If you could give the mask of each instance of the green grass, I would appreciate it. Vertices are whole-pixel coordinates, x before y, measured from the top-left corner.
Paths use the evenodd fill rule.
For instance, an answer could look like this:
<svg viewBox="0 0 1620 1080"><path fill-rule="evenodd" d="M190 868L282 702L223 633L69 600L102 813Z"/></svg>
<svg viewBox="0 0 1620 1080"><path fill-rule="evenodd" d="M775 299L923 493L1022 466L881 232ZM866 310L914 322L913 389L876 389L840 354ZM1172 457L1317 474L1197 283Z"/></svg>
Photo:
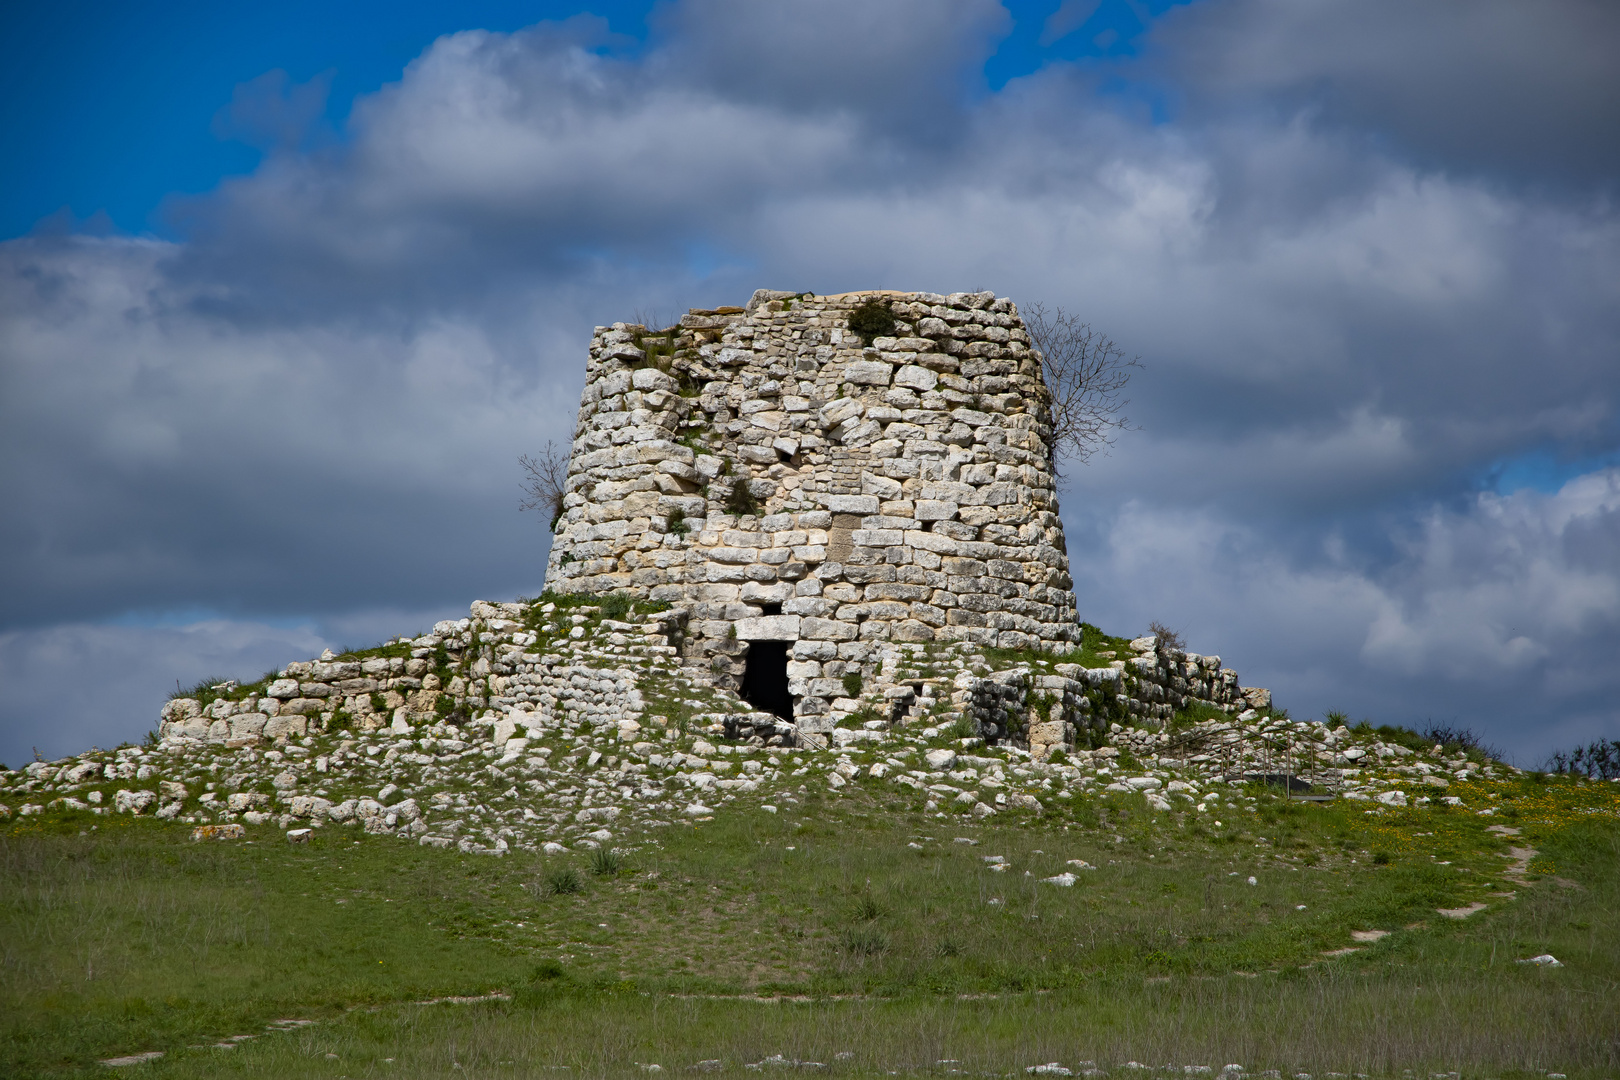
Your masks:
<svg viewBox="0 0 1620 1080"><path fill-rule="evenodd" d="M983 826L937 820L900 796L808 794L776 815L744 810L614 840L624 858L607 871L608 852L472 857L329 827L297 846L269 827L249 830L250 843L191 843L186 828L143 819L64 813L9 823L0 836L0 1076L105 1074L97 1059L155 1049L167 1056L128 1071L145 1076L443 1076L640 1075L639 1062L673 1071L716 1058L730 1074L773 1054L823 1062L839 1074L1017 1073L1033 1063L1095 1061L1117 1073L1126 1060L1395 1076L1456 1070L1491 1080L1548 1069L1596 1079L1620 1066L1616 997L1620 968L1620 833L1613 817L1582 814L1572 786L1526 781L1506 798L1525 833L1508 842L1485 831L1498 817L1431 811L1366 814L1363 803L1298 804L1260 793L1250 810L1224 806L1220 829L1144 812L1140 799L1122 796ZM1508 843L1537 847L1533 885L1503 880ZM1073 858L1093 863L1072 889L1043 884ZM1355 930L1387 930L1389 937L1337 958ZM1466 921L1436 914L1478 898L1492 906ZM1550 971L1514 962L1546 951L1566 964ZM295 1030L266 1030L284 1018L317 1021ZM1004 856L1011 869L989 871L983 855ZM256 1035L225 1051L214 1044L235 1035ZM503 999L418 1004L494 993Z"/></svg>

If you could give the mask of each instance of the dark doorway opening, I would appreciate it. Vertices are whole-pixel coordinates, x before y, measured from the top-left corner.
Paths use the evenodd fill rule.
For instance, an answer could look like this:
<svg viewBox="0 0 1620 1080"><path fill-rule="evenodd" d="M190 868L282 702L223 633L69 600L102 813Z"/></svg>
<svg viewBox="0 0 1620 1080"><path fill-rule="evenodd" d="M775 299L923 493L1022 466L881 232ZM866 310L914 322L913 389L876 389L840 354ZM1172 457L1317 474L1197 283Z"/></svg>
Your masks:
<svg viewBox="0 0 1620 1080"><path fill-rule="evenodd" d="M793 721L793 701L788 689L787 664L789 643L781 641L755 641L750 644L746 659L740 695L757 709L774 714L784 720Z"/></svg>

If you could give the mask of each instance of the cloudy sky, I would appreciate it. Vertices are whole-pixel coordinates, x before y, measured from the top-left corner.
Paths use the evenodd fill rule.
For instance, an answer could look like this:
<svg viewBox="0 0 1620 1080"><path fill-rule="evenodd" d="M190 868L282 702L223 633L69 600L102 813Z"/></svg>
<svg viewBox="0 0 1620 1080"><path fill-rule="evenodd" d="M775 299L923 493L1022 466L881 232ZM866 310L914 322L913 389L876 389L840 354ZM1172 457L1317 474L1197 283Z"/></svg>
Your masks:
<svg viewBox="0 0 1620 1080"><path fill-rule="evenodd" d="M592 325L744 300L753 289L994 291L1078 312L1145 362L1130 391L1135 432L1067 478L1062 500L1081 616L1118 633L1165 621L1302 718L1337 709L1379 723L1469 725L1528 766L1558 748L1620 731L1620 8L1606 0L1194 0L861 0L556 3L169 5L154 15L117 2L63 2L0 15L0 336L0 759L10 765L143 736L175 682L239 676L464 614L469 601L538 592L549 537L518 508L519 454L569 439Z"/></svg>

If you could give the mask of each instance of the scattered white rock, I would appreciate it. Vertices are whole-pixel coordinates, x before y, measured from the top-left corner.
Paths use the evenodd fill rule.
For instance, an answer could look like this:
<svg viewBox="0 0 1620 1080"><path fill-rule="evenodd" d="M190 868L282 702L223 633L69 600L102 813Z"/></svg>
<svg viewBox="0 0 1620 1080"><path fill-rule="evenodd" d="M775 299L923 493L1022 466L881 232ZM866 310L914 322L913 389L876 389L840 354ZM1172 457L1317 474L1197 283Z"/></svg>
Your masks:
<svg viewBox="0 0 1620 1080"><path fill-rule="evenodd" d="M122 1067L136 1065L162 1058L165 1053L161 1051L149 1051L147 1052L101 1060L100 1064L111 1067Z"/></svg>

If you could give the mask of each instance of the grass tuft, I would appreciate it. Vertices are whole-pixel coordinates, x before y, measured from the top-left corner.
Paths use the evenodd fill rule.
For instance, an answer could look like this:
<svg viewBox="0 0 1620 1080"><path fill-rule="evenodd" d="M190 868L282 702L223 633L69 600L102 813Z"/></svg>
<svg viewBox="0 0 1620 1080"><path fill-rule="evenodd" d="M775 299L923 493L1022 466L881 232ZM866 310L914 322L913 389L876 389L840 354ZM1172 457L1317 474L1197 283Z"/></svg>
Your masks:
<svg viewBox="0 0 1620 1080"><path fill-rule="evenodd" d="M583 883L577 871L571 867L557 869L548 874L545 881L545 891L547 895L554 896L566 895L579 893L582 889Z"/></svg>
<svg viewBox="0 0 1620 1080"><path fill-rule="evenodd" d="M854 927L845 930L843 934L843 944L846 951L852 955L863 957L875 957L885 952L889 946L888 937L880 930L874 927Z"/></svg>

